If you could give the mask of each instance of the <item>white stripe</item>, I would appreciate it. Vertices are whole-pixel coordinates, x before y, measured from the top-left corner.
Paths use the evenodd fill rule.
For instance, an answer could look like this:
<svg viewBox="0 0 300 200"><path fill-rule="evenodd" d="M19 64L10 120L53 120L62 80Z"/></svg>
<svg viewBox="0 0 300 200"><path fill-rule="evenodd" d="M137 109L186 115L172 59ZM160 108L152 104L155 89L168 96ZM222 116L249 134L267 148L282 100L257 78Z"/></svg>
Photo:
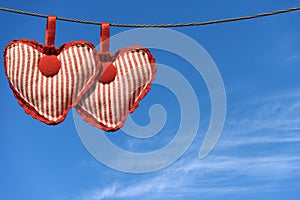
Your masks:
<svg viewBox="0 0 300 200"><path fill-rule="evenodd" d="M109 122L110 115L109 114L109 106L110 102L109 104L108 91L108 86L106 85L104 85L105 91L105 96L106 110L105 108L106 113L106 117L105 121L107 122L107 126L111 127L111 124Z"/></svg>
<svg viewBox="0 0 300 200"><path fill-rule="evenodd" d="M48 114L49 120L52 120L52 108L53 104L52 106L53 102L52 101L53 99L51 95L52 89L53 78L52 77L46 78L48 77L43 77L45 78L48 89L48 97L45 102L47 102L48 106ZM45 95L46 97L46 94Z"/></svg>
<svg viewBox="0 0 300 200"><path fill-rule="evenodd" d="M56 88L57 78L59 81L60 83L60 79L58 79L58 75L57 73L52 79L52 83L53 87L52 86L53 96L53 100L52 98L53 105L53 109L54 113L52 113L53 120L56 121L57 119L57 111L58 113L57 106L57 102L56 98L57 92Z"/></svg>
<svg viewBox="0 0 300 200"><path fill-rule="evenodd" d="M57 80L56 80L58 84L58 89L56 92L56 86L55 89L57 96L58 108L56 112L56 116L55 120L59 120L57 119L63 114L62 109L62 103L64 103L64 99L62 102L62 93L63 93L62 89L62 85L65 80L66 79L62 78L62 71L63 69L62 60L60 56L58 56L59 61L60 59L61 67L57 75Z"/></svg>
<svg viewBox="0 0 300 200"><path fill-rule="evenodd" d="M101 113L101 118L104 125L106 125L105 122L105 116L104 114L105 110L104 105L105 107L104 93L104 89L103 84L99 83L98 82L100 93L101 105L100 103L101 107L101 111L100 109Z"/></svg>
<svg viewBox="0 0 300 200"><path fill-rule="evenodd" d="M27 45L23 45L24 47L24 64L23 62L24 71L22 75L23 75L22 86L24 97L27 101L28 99L28 95L29 85L30 87L29 83L26 78L28 76L30 76L28 72L27 73L28 61L28 47Z"/></svg>
<svg viewBox="0 0 300 200"><path fill-rule="evenodd" d="M29 57L31 58L29 63L28 78L28 86L29 84L28 91L28 100L32 106L34 106L33 101L32 95L31 92L33 84L32 83L32 70L34 66L33 63L34 58L33 55L32 49L29 45L28 49L29 51Z"/></svg>

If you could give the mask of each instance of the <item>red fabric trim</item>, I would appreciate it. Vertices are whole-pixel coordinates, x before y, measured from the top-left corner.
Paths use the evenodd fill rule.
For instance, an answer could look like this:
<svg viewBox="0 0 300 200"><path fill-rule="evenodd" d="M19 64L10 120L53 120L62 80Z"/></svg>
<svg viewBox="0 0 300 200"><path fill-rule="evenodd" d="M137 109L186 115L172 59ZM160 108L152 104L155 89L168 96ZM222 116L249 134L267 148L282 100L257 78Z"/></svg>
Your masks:
<svg viewBox="0 0 300 200"><path fill-rule="evenodd" d="M66 117L68 113L69 110L77 105L80 101L83 96L94 84L96 80L99 76L101 68L100 65L100 61L97 55L98 53L95 48L93 44L83 40L79 40L81 41L74 41L61 45L59 49L53 46L54 51L49 55L58 55L62 52L70 47L78 45L78 44L85 45L89 46L93 50L95 57L95 61L97 66L95 75L94 76L86 85L82 91L78 96L73 102L73 104L69 105L68 106L60 117L55 121L49 120L47 119L43 116L39 114L37 110L33 107L24 99L21 96L16 90L9 80L8 80L10 87L13 91L14 95L18 102L20 106L22 106L25 112L26 113L30 115L34 118L49 125L56 125L63 121ZM12 45L20 43L29 45L30 46L36 49L42 53L48 52L48 47L33 40L24 39L22 40L15 40L9 43L6 47L4 51L4 70L7 77L8 79L7 64L6 66L7 61L6 59L7 49ZM35 89L37 88L32 88Z"/></svg>
<svg viewBox="0 0 300 200"><path fill-rule="evenodd" d="M121 55L129 51L136 50L141 50L145 52L148 56L151 65L152 71L152 76L149 83L147 85L139 97L133 105L131 109L124 115L120 123L117 127L111 128L113 127L108 127L98 121L90 114L79 106L75 107L77 112L83 119L85 121L96 127L104 130L110 132L116 131L121 128L124 124L128 115L134 111L139 105L139 103L151 89L151 85L155 77L157 68L156 69L155 59L154 57L148 49L144 47L138 46L131 46L133 47L128 47L118 51L115 53L114 57L117 58L117 56Z"/></svg>
<svg viewBox="0 0 300 200"><path fill-rule="evenodd" d="M47 21L46 29L45 44L47 46L54 46L55 39L56 25L56 16L49 15Z"/></svg>

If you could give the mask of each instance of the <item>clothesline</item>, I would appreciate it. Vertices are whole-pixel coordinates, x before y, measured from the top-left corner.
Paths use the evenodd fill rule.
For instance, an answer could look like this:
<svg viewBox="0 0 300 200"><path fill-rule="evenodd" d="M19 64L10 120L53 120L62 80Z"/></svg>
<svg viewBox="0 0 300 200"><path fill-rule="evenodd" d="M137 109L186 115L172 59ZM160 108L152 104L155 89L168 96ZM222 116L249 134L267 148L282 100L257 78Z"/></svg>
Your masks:
<svg viewBox="0 0 300 200"><path fill-rule="evenodd" d="M269 12L245 16L229 18L215 20L205 21L201 21L185 23L181 23L159 24L137 24L115 23L110 23L111 26L122 27L146 28L161 28L176 27L197 26L213 24L225 23L229 22L246 20L251 19L258 18L286 13L291 12L298 11L300 10L300 6L296 7L285 9ZM8 8L0 7L0 11L9 12L25 15L34 16L36 17L47 18L48 16L49 15L31 12L30 12L19 10ZM62 17L57 17L57 20L79 23L97 25L101 25L102 22L98 21L93 21L70 18Z"/></svg>

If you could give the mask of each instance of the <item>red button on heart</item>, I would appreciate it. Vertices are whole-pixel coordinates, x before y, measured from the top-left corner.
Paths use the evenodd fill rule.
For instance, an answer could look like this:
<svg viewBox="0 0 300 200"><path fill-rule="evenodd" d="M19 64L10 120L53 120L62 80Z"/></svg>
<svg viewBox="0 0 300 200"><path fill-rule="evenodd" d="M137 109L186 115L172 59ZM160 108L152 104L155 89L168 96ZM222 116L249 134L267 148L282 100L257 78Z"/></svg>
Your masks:
<svg viewBox="0 0 300 200"><path fill-rule="evenodd" d="M112 82L115 78L117 73L116 67L111 63L105 63L105 65L102 65L103 72L102 70L101 76L99 80L99 82L104 83L108 83Z"/></svg>
<svg viewBox="0 0 300 200"><path fill-rule="evenodd" d="M150 90L151 84L155 76L156 69L154 57L153 57L148 49L141 47L132 47L116 52L115 59L112 64L116 67L117 72L114 81L107 83L96 82L92 90L88 93L83 98L76 108L77 112L82 116L84 120L97 127L109 131L114 131L122 127L128 114L134 111L137 107L140 101L147 93Z"/></svg>
<svg viewBox="0 0 300 200"><path fill-rule="evenodd" d="M49 55L51 56L45 55L47 56L43 56L39 61L39 63L38 65L39 69L43 75L48 76L53 76L57 74L61 67L61 63L55 55Z"/></svg>

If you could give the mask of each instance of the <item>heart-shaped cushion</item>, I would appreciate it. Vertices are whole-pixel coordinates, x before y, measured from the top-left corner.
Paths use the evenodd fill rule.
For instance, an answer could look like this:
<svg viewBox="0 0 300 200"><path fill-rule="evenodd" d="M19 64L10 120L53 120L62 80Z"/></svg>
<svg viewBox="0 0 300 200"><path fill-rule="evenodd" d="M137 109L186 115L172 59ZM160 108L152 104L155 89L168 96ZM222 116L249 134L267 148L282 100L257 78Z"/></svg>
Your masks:
<svg viewBox="0 0 300 200"><path fill-rule="evenodd" d="M155 60L148 49L141 47L130 47L117 52L114 56L115 60L111 63L116 67L116 75L113 81L106 83L101 82L101 76L99 81L97 81L93 87L82 99L76 108L77 112L82 116L84 120L93 125L106 131L115 131L122 127L126 119L127 115L134 111L137 108L140 101L147 93L149 91L156 72ZM113 66L105 63L108 66L102 66L105 76L105 68L109 68Z"/></svg>
<svg viewBox="0 0 300 200"><path fill-rule="evenodd" d="M25 112L29 114L33 117L45 123L54 125L59 123L65 119L69 109L77 105L81 98L89 88L93 85L100 70L97 63L99 61L96 55L96 51L93 45L85 41L77 41L62 45L59 49L54 47L45 46L35 41L24 40L16 40L8 44L4 52L4 61L5 71L11 88L20 105L24 108Z"/></svg>

